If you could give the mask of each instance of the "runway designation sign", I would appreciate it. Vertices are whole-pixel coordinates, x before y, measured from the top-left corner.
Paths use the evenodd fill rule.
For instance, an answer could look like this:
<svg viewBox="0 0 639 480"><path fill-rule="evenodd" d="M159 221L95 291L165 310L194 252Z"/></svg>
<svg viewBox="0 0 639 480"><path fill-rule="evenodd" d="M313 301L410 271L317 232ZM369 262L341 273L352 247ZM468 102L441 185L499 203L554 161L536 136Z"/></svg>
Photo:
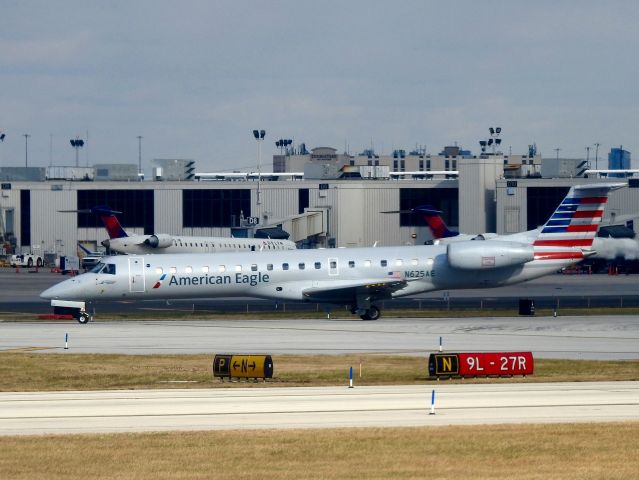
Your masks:
<svg viewBox="0 0 639 480"><path fill-rule="evenodd" d="M213 372L215 377L240 378L272 378L273 372L273 363L270 355L216 355L213 364Z"/></svg>
<svg viewBox="0 0 639 480"><path fill-rule="evenodd" d="M532 352L492 352L488 353L441 353L431 354L429 358L429 375L435 377L472 377L495 376L532 375L534 370L534 361Z"/></svg>

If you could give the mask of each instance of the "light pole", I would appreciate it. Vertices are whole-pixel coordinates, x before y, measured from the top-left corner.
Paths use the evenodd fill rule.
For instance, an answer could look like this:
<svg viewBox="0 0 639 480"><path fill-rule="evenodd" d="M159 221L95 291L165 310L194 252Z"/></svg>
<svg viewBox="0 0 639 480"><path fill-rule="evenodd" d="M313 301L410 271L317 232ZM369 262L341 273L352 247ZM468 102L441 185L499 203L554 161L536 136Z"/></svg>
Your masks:
<svg viewBox="0 0 639 480"><path fill-rule="evenodd" d="M77 138L77 135L75 139L71 139L70 142L71 146L75 149L76 154L75 155L75 161L76 167L79 167L79 149L83 147L84 145L84 141L78 137Z"/></svg>
<svg viewBox="0 0 639 480"><path fill-rule="evenodd" d="M141 142L143 137L139 135L137 136L138 142L138 161L139 165L138 172L138 180L140 180L142 176L141 154Z"/></svg>
<svg viewBox="0 0 639 480"><path fill-rule="evenodd" d="M4 142L5 136L6 136L4 132L0 131L0 142ZM0 167L1 165L1 156L0 158Z"/></svg>
<svg viewBox="0 0 639 480"><path fill-rule="evenodd" d="M600 145L600 143L596 143L594 144L595 148L595 169L598 169L598 149Z"/></svg>
<svg viewBox="0 0 639 480"><path fill-rule="evenodd" d="M258 179L257 194L257 205L261 205L261 196L260 198L261 193L260 189L261 175L261 144L264 139L265 135L265 130L253 130L253 134L257 142L257 149L258 153L257 154L258 158L257 159Z"/></svg>
<svg viewBox="0 0 639 480"><path fill-rule="evenodd" d="M25 138L25 167L28 167L28 138L32 135L28 134L23 134L23 135Z"/></svg>
<svg viewBox="0 0 639 480"><path fill-rule="evenodd" d="M560 148L556 148L554 149L556 153L556 160L560 159L559 158L559 151L562 149Z"/></svg>

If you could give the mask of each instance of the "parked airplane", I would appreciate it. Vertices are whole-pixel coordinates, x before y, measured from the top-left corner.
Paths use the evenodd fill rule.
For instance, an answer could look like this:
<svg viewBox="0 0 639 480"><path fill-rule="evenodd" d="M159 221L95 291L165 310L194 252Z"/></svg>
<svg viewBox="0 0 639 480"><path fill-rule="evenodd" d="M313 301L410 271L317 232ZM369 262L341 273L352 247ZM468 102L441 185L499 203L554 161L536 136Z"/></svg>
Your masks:
<svg viewBox="0 0 639 480"><path fill-rule="evenodd" d="M494 239L524 241L534 239L539 233L543 227L523 232L513 234L501 235L494 233L469 234L461 233L449 229L441 216L441 212L430 206L420 206L403 213L414 213L422 215L431 232L433 239L429 244L446 244L461 241ZM590 259L612 259L619 258L638 259L639 245L637 241L626 238L603 237L595 236L592 247L595 252ZM634 219L634 214L626 217ZM382 212L386 213L401 213L399 212Z"/></svg>
<svg viewBox="0 0 639 480"><path fill-rule="evenodd" d="M102 244L113 252L129 254L161 254L184 253L215 253L222 252L243 251L296 250L296 244L290 240L246 238L175 236L167 234L139 235L128 235L115 215L122 212L115 211L106 206L98 206L90 209L78 210L60 210L59 212L93 213L100 216L109 236Z"/></svg>
<svg viewBox="0 0 639 480"><path fill-rule="evenodd" d="M54 301L74 301L84 311L84 301L104 300L199 298L245 296L278 300L348 305L353 313L366 320L374 320L380 317L378 301L435 290L497 287L521 282L552 273L563 267L576 263L587 256L611 190L625 186L617 184L598 184L573 187L533 242L526 243L502 240L462 241L445 245L437 245L305 250L290 252L267 252L249 256L239 253L226 253L214 255L163 255L107 257L90 272L53 286L42 293L40 297ZM80 321L89 321L86 314Z"/></svg>

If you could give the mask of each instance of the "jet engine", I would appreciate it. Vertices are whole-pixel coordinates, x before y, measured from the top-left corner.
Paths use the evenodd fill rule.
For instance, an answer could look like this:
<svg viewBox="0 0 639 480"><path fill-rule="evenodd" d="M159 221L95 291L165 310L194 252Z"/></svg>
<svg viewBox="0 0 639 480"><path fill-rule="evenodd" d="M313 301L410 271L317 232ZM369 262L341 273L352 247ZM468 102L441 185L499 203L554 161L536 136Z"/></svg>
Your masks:
<svg viewBox="0 0 639 480"><path fill-rule="evenodd" d="M167 248L173 244L173 240L171 236L166 234L158 234L156 235L152 235L145 239L143 243L147 245L152 248Z"/></svg>
<svg viewBox="0 0 639 480"><path fill-rule="evenodd" d="M462 270L478 270L493 269L520 265L534 260L534 251L532 245L513 242L493 240L486 240L479 242L462 242L452 243L447 246L447 256L449 265L454 268Z"/></svg>

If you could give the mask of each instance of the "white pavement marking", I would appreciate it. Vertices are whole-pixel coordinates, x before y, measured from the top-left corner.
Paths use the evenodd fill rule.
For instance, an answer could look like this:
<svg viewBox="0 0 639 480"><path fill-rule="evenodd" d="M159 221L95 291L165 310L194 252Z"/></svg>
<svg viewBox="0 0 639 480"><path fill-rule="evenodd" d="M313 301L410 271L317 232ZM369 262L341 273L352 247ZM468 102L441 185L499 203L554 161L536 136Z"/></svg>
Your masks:
<svg viewBox="0 0 639 480"><path fill-rule="evenodd" d="M585 382L579 383L436 385L437 403L436 415L429 415L432 385L414 386L293 388L277 387L121 391L0 393L0 435L188 430L319 428L333 427L466 425L471 424L639 421L639 382Z"/></svg>

